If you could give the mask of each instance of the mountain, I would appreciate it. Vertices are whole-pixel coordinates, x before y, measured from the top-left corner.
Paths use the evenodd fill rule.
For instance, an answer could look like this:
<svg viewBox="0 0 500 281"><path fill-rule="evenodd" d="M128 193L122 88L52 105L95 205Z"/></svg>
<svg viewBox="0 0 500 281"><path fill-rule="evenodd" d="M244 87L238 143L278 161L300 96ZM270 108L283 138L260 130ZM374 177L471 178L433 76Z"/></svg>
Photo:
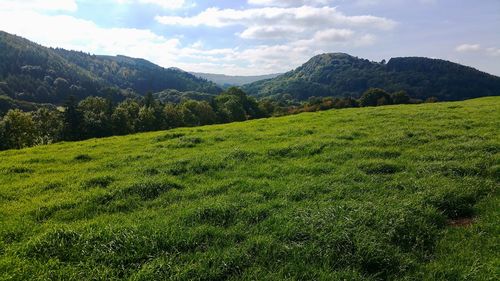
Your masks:
<svg viewBox="0 0 500 281"><path fill-rule="evenodd" d="M341 53L326 54L315 56L299 68L281 75L275 74L260 76L231 76L201 73L192 74L176 68L164 68L142 59L119 56L92 55L85 53L44 47L23 38L0 31L0 94L5 105L19 104L19 101L31 102L30 107L40 103L62 104L71 94L80 99L90 96L107 96L117 100L153 92L160 93L167 100L179 100L187 96L195 96L205 100L206 95L214 95L223 91L216 83L224 86L245 84L242 88L248 93L257 97L275 97L287 94L297 100L305 100L312 96L348 96L357 98L370 87L382 88L390 92L405 90L411 97L421 99L436 97L440 100L459 100L500 94L500 78L469 67L438 59L411 57L390 59L388 63L378 63Z"/></svg>
<svg viewBox="0 0 500 281"><path fill-rule="evenodd" d="M144 59L132 58L124 56L107 56L91 55L81 52L77 52L60 49L54 50L63 57L83 68L90 71L95 74L104 79L109 83L123 89L130 88L142 95L148 92L159 92L168 89L174 89L180 91L193 91L217 94L222 90L214 83L198 77L175 67L168 68L164 68L154 64Z"/></svg>
<svg viewBox="0 0 500 281"><path fill-rule="evenodd" d="M7 96L13 99L39 103L50 103L59 104L65 101L69 95L74 95L80 99L93 95L98 96L107 96L111 95L116 99L135 94L143 95L148 92L158 92L168 89L174 89L180 91L195 91L216 94L222 91L216 84L175 68L163 68L143 59L138 59L121 56L106 56L92 55L81 52L71 51L44 47L23 38L0 31L0 95ZM112 87L121 90L108 90Z"/></svg>
<svg viewBox="0 0 500 281"><path fill-rule="evenodd" d="M405 90L412 98L425 99L431 97L436 97L440 100L461 100L484 96L500 95L500 78L469 67L443 60L417 57L391 58L388 63L379 63L355 57L342 53L331 53L315 56L298 68L272 79L254 82L243 86L244 90L250 94L259 97L274 97L289 94L297 100L304 100L312 96L348 96L356 98L360 97L363 92L372 87L385 89L390 92Z"/></svg>
<svg viewBox="0 0 500 281"><path fill-rule="evenodd" d="M275 78L281 74L273 74L253 76L232 76L220 74L201 73L193 72L190 73L196 76L211 81L223 87L237 86L241 86L247 84L262 80Z"/></svg>

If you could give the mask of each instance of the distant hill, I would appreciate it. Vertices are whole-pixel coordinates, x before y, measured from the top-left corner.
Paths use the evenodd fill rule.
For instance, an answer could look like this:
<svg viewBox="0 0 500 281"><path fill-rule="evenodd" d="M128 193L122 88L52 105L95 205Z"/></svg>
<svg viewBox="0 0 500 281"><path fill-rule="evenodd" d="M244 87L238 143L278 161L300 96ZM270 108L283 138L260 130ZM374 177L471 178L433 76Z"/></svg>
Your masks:
<svg viewBox="0 0 500 281"><path fill-rule="evenodd" d="M203 99L221 92L223 87L246 84L241 87L247 92L259 98L282 96L288 94L296 100L305 100L312 96L348 96L356 98L369 88L373 87L382 88L390 92L405 90L412 98L424 99L435 96L440 100L459 100L500 94L500 78L469 67L438 59L420 58L414 57L390 59L388 63L373 62L341 53L324 54L314 57L299 68L281 75L275 74L259 76L234 76L200 73L191 74L177 68L163 68L146 60L121 56L104 56L60 49L47 48L20 37L0 31L0 95L4 107L28 108L43 103L61 105L71 94L80 99L90 96L106 96L117 100L153 92L167 101L178 100L190 96ZM20 104L21 100L30 104Z"/></svg>
<svg viewBox="0 0 500 281"><path fill-rule="evenodd" d="M443 60L415 57L393 58L387 63L378 63L341 53L331 53L316 56L298 68L272 79L255 82L242 87L250 94L259 97L274 97L288 94L299 100L304 100L312 96L347 96L358 98L363 92L372 87L382 88L390 92L404 90L414 98L425 99L429 97L436 97L440 100L461 100L478 97L500 95L500 78L469 67Z"/></svg>
<svg viewBox="0 0 500 281"><path fill-rule="evenodd" d="M216 84L175 68L163 68L143 59L138 59L121 56L104 56L92 55L81 52L47 48L20 37L0 31L0 96L7 96L13 99L38 103L50 103L59 104L65 101L69 95L74 95L80 99L88 96L113 95L117 98L135 94L143 95L147 92L158 92L168 89L174 89L180 91L196 91L216 94L222 91ZM119 91L105 90L110 87L119 88Z"/></svg>
<svg viewBox="0 0 500 281"><path fill-rule="evenodd" d="M194 72L190 73L196 76L211 81L223 87L240 86L262 80L275 78L281 74L273 74L253 76L233 76L220 74L200 73Z"/></svg>
<svg viewBox="0 0 500 281"><path fill-rule="evenodd" d="M54 50L63 57L83 68L90 71L105 80L109 83L123 89L130 88L142 95L148 92L157 92L168 89L174 89L180 91L195 91L216 94L220 93L221 89L214 83L202 78L197 77L185 71L174 67L168 68L164 68L143 59L126 57L127 56L109 56L91 55L81 52L68 51L63 49Z"/></svg>
<svg viewBox="0 0 500 281"><path fill-rule="evenodd" d="M180 103L184 100L188 99L200 101L210 101L217 95L205 93L193 91L187 91L183 92L171 89L158 92L153 94L154 97L162 102L167 103Z"/></svg>

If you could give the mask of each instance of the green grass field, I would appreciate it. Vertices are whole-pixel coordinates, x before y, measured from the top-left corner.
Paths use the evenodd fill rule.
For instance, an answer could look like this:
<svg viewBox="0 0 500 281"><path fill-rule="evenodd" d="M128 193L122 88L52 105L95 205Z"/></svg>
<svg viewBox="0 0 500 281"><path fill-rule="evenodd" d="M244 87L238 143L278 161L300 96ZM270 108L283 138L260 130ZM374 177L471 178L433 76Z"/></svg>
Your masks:
<svg viewBox="0 0 500 281"><path fill-rule="evenodd" d="M0 152L0 280L6 280L325 280L498 280L500 275L500 202L498 192L500 177L500 98L494 97L460 102L337 110L229 124L173 130Z"/></svg>

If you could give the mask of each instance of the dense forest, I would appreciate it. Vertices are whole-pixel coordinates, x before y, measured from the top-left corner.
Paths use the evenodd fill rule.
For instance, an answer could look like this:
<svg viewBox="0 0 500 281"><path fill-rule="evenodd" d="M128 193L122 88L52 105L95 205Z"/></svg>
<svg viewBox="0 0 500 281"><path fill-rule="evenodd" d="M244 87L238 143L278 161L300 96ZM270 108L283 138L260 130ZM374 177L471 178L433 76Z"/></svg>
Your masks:
<svg viewBox="0 0 500 281"><path fill-rule="evenodd" d="M403 90L413 97L424 100L431 97L436 97L440 100L459 100L500 94L500 78L465 66L442 60L416 57L398 58L392 58L387 63L383 61L378 63L341 53L330 53L316 56L300 67L275 78L256 82L243 86L244 90L251 95L258 97L276 97L288 95L297 100L306 100L312 96L330 96L359 98L363 92L370 88L381 88L392 92Z"/></svg>
<svg viewBox="0 0 500 281"><path fill-rule="evenodd" d="M239 121L272 116L278 116L336 108L429 102L440 100L455 100L499 94L500 78L464 66L441 60L418 58L396 58L389 61L377 63L343 54L326 54L317 56L297 69L274 78L260 81L238 88L230 88L224 91L214 83L175 68L163 68L145 60L119 56L99 56L78 52L44 47L17 36L0 31L0 149L17 148L66 140L78 140L139 132Z"/></svg>
<svg viewBox="0 0 500 281"><path fill-rule="evenodd" d="M78 101L90 96L112 97L113 101L121 101L127 98L144 95L148 92L158 92L168 89L174 89L180 91L196 91L214 94L219 94L222 90L216 84L175 68L166 69L142 59L137 59L121 56L99 56L78 52L59 49L46 48L23 38L0 31L0 96L7 96L14 100L35 103L49 103L60 105L71 96L75 96Z"/></svg>
<svg viewBox="0 0 500 281"><path fill-rule="evenodd" d="M401 91L390 94L383 90L374 88L365 92L359 100L350 98L312 97L306 102L292 104L286 100L279 101L270 99L262 99L258 101L254 98L249 96L239 88L232 87L219 95L204 97L204 99L196 100L183 97L178 103L164 102L150 93L141 98L130 98L116 104L111 98L93 97L88 97L79 102L72 95L66 102L62 108L44 107L28 112L17 109L10 109L4 117L0 119L0 150L33 146L53 143L61 141L72 141L142 132L164 130L180 127L188 127L235 122L267 117L288 115L306 112L355 107L378 106L422 102L410 98L406 93ZM426 102L432 102L436 100L430 99Z"/></svg>
<svg viewBox="0 0 500 281"><path fill-rule="evenodd" d="M60 106L72 95L79 101L90 96L98 96L111 99L115 102L121 102L128 98L138 98L152 91L161 101L179 103L185 99L208 100L223 91L216 83L206 80L220 81L231 78L240 84L246 81L252 81L258 77L247 77L198 74L194 75L176 68L163 68L143 59L137 59L124 56L103 56L59 49L47 48L17 36L0 31L0 116L5 114L9 109L31 110L49 104ZM317 55L298 68L274 78L261 80L242 86L245 92L257 98L268 98L290 102L306 101L312 97L349 97L357 99L370 88L380 88L391 92L404 91L414 98L424 100L433 97L443 100L458 100L499 94L500 78L468 67L442 60L423 58L394 58L386 62L374 62L340 53ZM275 77L271 75L260 78Z"/></svg>

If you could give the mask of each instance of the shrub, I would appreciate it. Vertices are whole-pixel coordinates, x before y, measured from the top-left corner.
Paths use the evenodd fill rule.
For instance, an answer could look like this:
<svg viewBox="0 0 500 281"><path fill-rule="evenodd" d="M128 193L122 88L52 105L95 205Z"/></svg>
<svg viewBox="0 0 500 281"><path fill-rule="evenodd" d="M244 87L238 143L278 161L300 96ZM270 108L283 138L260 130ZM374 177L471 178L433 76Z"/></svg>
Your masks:
<svg viewBox="0 0 500 281"><path fill-rule="evenodd" d="M366 91L361 97L359 101L360 105L364 107L369 106L374 106L391 104L392 102L390 95L385 91L381 89L375 88L371 88Z"/></svg>
<svg viewBox="0 0 500 281"><path fill-rule="evenodd" d="M0 139L5 147L6 148L14 148L19 149L31 146L35 144L36 138L36 133L35 124L31 115L31 114L23 112L19 110L9 110L0 123Z"/></svg>
<svg viewBox="0 0 500 281"><path fill-rule="evenodd" d="M404 91L398 91L398 92L391 94L392 103L395 104L406 104L410 103L410 96Z"/></svg>

